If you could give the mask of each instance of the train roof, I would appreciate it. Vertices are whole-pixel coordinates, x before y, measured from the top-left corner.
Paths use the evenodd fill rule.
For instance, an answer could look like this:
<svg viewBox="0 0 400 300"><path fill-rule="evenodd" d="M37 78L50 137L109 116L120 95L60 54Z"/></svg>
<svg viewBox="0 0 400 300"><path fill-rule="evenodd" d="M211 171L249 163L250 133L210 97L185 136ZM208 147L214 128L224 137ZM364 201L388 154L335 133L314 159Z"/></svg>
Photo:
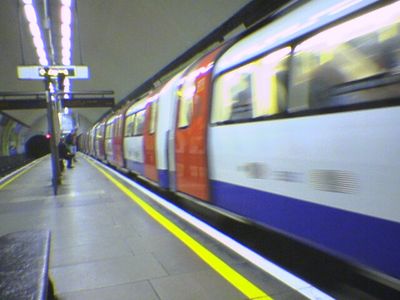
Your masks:
<svg viewBox="0 0 400 300"><path fill-rule="evenodd" d="M148 96L146 94L146 96L130 105L125 114L126 114L126 116L130 115L144 109L146 105Z"/></svg>
<svg viewBox="0 0 400 300"><path fill-rule="evenodd" d="M241 39L226 51L217 62L213 73L216 75L232 68L238 64L252 59L278 46L332 22L335 20L350 14L362 8L377 2L377 0L317 0L313 0L302 5L258 30Z"/></svg>

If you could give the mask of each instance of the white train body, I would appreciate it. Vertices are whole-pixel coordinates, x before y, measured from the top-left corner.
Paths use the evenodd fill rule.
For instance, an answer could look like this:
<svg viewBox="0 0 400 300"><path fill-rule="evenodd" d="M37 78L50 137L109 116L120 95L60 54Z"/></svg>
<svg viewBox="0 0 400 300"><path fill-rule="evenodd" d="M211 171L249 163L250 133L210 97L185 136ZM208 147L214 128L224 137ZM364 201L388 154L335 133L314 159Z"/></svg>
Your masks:
<svg viewBox="0 0 400 300"><path fill-rule="evenodd" d="M397 250L400 246L400 161L396 158L400 152L400 101L398 68L395 64L396 57L400 61L399 33L400 3L396 2L327 28L316 34L307 35L307 33L372 2L360 1L353 7L354 1L314 1L237 42L217 62L214 69L214 93L209 132L209 156L211 196L215 204L348 260L363 264L400 278L400 269ZM233 118L234 107L228 102L244 91L252 95L252 116ZM288 89L281 91L281 76L285 76ZM381 64L384 55L395 57L389 63ZM279 93L283 93L286 102L282 105ZM231 109L231 116L225 112Z"/></svg>
<svg viewBox="0 0 400 300"><path fill-rule="evenodd" d="M125 167L165 189L205 201L352 262L400 279L400 159L400 15L400 1L379 2L372 0L315 0L302 3L291 11L232 44L227 44L205 55L173 78L157 91L131 105L125 112L123 148ZM99 158L100 139L96 137L95 148ZM155 131L150 120L156 115Z"/></svg>

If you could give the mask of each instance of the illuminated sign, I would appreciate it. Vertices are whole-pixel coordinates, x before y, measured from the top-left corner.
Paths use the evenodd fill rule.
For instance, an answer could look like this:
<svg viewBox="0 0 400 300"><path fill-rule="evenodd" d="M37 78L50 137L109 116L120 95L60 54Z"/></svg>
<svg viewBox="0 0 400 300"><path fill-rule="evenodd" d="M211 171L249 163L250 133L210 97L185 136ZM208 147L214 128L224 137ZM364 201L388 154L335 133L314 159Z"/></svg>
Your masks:
<svg viewBox="0 0 400 300"><path fill-rule="evenodd" d="M51 77L56 77L60 74L63 74L70 79L89 79L89 71L87 66L50 66L46 67L42 66L18 66L17 71L18 79L35 80L43 80L46 74Z"/></svg>
<svg viewBox="0 0 400 300"><path fill-rule="evenodd" d="M39 74L39 76L44 77L47 75L51 77L57 77L59 73L60 74L64 74L66 76L73 76L75 75L75 71L73 68L61 67L54 67L46 68L48 67L43 67L38 70Z"/></svg>

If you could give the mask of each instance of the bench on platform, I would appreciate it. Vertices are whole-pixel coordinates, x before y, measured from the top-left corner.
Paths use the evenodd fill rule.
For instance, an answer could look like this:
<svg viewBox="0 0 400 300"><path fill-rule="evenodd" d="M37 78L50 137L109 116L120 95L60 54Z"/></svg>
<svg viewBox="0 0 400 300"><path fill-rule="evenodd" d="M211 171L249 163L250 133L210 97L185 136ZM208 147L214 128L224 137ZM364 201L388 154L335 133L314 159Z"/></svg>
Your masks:
<svg viewBox="0 0 400 300"><path fill-rule="evenodd" d="M27 299L34 300L38 299L43 300L48 299L52 299L53 295L52 287L49 281L48 272L50 245L50 231L46 230L30 230L10 233L0 237L0 299L15 299L22 300Z"/></svg>

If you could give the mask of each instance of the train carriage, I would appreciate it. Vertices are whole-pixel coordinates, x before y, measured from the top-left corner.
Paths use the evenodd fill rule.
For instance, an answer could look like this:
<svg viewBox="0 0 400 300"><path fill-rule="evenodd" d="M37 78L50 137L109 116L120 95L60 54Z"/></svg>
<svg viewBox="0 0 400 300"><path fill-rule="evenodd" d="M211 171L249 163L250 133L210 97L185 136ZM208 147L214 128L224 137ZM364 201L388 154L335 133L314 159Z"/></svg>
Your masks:
<svg viewBox="0 0 400 300"><path fill-rule="evenodd" d="M162 187L219 207L341 258L400 279L400 264L397 253L400 246L400 207L398 199L400 195L400 163L396 157L399 152L400 104L400 1L381 1L326 0L299 2L287 13L262 26L232 44L225 44L203 56L156 91L126 106L119 115L123 134L123 156L128 170ZM104 160L105 120L94 126L94 148L98 159ZM109 127L116 122L115 115L108 120ZM111 147L109 157L119 150Z"/></svg>
<svg viewBox="0 0 400 300"><path fill-rule="evenodd" d="M366 1L351 6L349 1L317 1L310 5L306 5L243 39L228 50L216 63L213 92L209 146L211 197L215 205L222 207L333 254L400 278L400 263L398 256L400 229L399 181L400 163L396 157L400 150L399 135L400 122L398 65L394 59L400 55L400 2L360 14L358 10ZM340 22L336 18L356 13ZM293 30L275 31L279 28L288 28ZM332 25L320 28L334 21Z"/></svg>

